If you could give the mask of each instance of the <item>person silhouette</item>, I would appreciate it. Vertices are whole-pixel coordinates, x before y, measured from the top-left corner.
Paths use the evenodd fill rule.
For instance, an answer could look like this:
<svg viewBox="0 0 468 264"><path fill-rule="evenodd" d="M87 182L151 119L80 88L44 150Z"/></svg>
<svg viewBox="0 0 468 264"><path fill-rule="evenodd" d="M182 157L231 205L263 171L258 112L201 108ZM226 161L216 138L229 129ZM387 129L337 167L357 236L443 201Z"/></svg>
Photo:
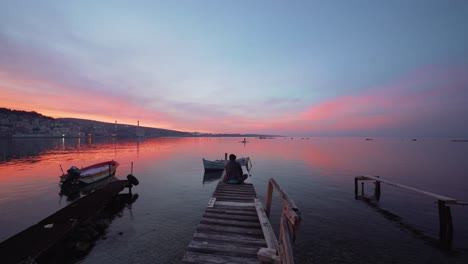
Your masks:
<svg viewBox="0 0 468 264"><path fill-rule="evenodd" d="M232 184L239 184L243 183L248 176L247 174L244 174L241 165L236 160L236 155L234 154L230 154L229 157L229 161L225 166L226 171L226 175L225 182Z"/></svg>

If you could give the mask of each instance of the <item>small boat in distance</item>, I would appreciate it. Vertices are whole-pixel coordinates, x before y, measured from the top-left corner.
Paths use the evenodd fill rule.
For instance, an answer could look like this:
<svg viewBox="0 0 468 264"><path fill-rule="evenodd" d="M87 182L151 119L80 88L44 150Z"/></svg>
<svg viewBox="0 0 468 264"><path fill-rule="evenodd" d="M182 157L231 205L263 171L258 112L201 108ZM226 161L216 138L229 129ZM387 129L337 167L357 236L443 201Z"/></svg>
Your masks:
<svg viewBox="0 0 468 264"><path fill-rule="evenodd" d="M203 164L205 171L209 171L224 170L225 166L229 160L207 160L203 158L202 157ZM251 161L249 157L241 157L243 158L238 158L235 160L241 164L241 166L245 166L248 172L249 170L249 173L252 166L252 165Z"/></svg>
<svg viewBox="0 0 468 264"><path fill-rule="evenodd" d="M102 162L79 169L73 165L68 171L67 169L67 174L63 173L60 177L60 181L64 184L78 184L80 183L85 184L89 184L103 179L115 175L116 170L119 165L117 161L112 160L110 161Z"/></svg>

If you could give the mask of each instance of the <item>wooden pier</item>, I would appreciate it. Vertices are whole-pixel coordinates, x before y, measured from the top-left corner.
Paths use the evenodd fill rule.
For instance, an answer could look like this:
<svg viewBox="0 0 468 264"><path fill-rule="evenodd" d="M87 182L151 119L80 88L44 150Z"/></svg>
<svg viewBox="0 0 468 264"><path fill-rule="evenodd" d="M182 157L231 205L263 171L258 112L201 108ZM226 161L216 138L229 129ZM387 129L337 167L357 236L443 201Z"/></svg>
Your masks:
<svg viewBox="0 0 468 264"><path fill-rule="evenodd" d="M270 178L267 196L267 210L264 209L262 204L256 197L256 193L253 184L247 183L237 185L224 183L221 178L209 202L192 240L189 244L182 262L185 263L294 263L292 243L301 220L301 216L295 204L277 184L274 180ZM280 229L280 239L278 240L275 235L267 215L270 210L272 193L275 189L283 200Z"/></svg>
<svg viewBox="0 0 468 264"><path fill-rule="evenodd" d="M109 183L104 187L72 203L34 225L0 243L0 262L5 264L14 263L63 263L67 257L66 253L71 242L73 242L71 246L79 245L80 241L75 241L69 237L72 233L82 227L88 227L94 224L92 222L93 218L106 208L110 203L125 187L129 187L128 180L117 180Z"/></svg>
<svg viewBox="0 0 468 264"><path fill-rule="evenodd" d="M450 248L452 243L453 235L453 227L451 211L450 207L447 205L468 205L468 202L459 201L454 198L449 197L433 193L412 187L397 183L382 179L378 176L364 175L366 176L359 176L355 177L355 198L357 199L365 197L364 192L364 181L373 181L375 185L374 192L374 198L378 201L380 200L381 192L381 183L382 183L402 189L414 192L431 198L437 200L439 215L439 240L446 246ZM361 181L361 195L359 195L359 181Z"/></svg>

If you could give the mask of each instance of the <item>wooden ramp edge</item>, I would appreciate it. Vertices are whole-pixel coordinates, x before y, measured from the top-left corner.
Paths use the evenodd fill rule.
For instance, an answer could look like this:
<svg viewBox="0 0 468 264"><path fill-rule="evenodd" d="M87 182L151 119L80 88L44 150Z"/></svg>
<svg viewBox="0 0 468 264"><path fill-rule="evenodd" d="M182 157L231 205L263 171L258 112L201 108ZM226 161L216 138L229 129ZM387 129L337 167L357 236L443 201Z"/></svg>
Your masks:
<svg viewBox="0 0 468 264"><path fill-rule="evenodd" d="M87 222L100 212L114 197L129 184L126 180L112 181L104 187L88 195L77 200L42 220L36 224L11 237L0 243L0 262L5 264L22 263L35 263L36 260L49 254L57 245L61 246L71 231L76 227Z"/></svg>
<svg viewBox="0 0 468 264"><path fill-rule="evenodd" d="M247 183L237 185L224 183L220 181L216 188L192 239L187 248L182 263L263 263L258 260L257 254L260 249L268 246L262 228L265 228L257 213L258 202L253 184Z"/></svg>

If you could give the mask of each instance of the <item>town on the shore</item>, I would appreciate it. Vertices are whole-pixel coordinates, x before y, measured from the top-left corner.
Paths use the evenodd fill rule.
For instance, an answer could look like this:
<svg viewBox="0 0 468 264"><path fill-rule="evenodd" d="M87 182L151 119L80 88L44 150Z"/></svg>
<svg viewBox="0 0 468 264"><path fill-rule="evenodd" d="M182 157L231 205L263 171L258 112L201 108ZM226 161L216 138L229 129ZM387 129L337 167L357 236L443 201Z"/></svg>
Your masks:
<svg viewBox="0 0 468 264"><path fill-rule="evenodd" d="M52 118L33 111L14 110L6 108L0 108L0 138L30 138L53 137L67 138L76 137L168 137L221 136L266 137L271 137L271 135L245 134L219 134L192 132L188 132L140 126L139 121L136 121L136 125L120 124L116 121L113 123L109 123L91 120L72 118Z"/></svg>

